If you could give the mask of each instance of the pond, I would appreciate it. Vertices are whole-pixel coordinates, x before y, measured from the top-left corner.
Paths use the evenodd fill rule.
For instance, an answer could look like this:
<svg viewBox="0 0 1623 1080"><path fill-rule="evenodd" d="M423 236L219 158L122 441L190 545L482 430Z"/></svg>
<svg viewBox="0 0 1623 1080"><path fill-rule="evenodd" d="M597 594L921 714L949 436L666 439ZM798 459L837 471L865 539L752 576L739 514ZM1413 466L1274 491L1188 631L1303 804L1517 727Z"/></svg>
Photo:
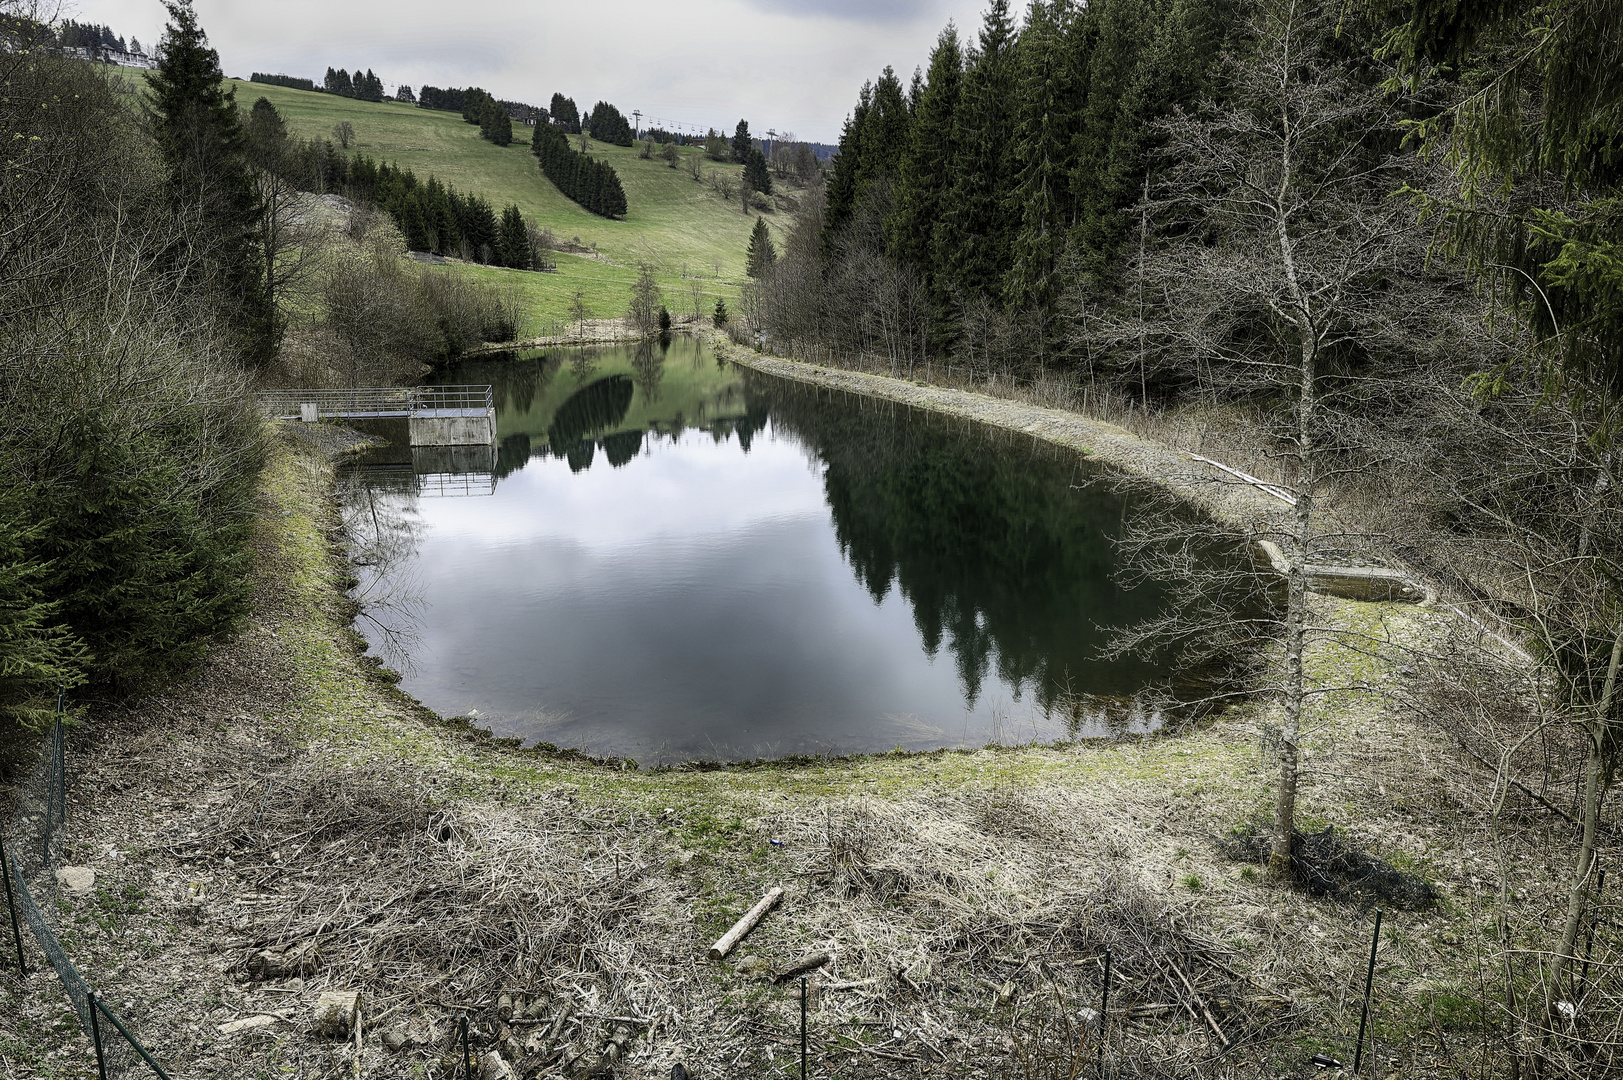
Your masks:
<svg viewBox="0 0 1623 1080"><path fill-rule="evenodd" d="M410 449L402 429L348 472L343 500L361 581L359 630L403 677L401 688L443 715L471 714L498 734L636 760L645 764L1050 741L1153 726L1155 716L1134 710L1133 696L1168 673L1156 660L1100 660L1109 630L1153 616L1164 599L1153 585L1125 590L1112 578L1129 497L1094 476L1081 455L957 419L782 380L722 362L696 342L682 338L661 347L529 353L460 364L443 382L495 385L497 448Z"/></svg>

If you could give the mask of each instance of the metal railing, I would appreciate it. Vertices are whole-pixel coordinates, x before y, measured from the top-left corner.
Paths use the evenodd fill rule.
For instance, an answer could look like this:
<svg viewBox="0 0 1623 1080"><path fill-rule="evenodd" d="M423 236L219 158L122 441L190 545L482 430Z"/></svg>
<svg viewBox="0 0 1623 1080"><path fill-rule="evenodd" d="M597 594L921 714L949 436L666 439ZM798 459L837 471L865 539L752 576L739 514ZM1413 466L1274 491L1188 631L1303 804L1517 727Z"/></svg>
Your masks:
<svg viewBox="0 0 1623 1080"><path fill-rule="evenodd" d="M410 418L416 416L451 416L483 414L494 407L492 385L447 385L440 386L347 388L341 389L287 389L262 391L258 397L260 407L270 416L280 419L302 419L306 406L314 406L314 418Z"/></svg>

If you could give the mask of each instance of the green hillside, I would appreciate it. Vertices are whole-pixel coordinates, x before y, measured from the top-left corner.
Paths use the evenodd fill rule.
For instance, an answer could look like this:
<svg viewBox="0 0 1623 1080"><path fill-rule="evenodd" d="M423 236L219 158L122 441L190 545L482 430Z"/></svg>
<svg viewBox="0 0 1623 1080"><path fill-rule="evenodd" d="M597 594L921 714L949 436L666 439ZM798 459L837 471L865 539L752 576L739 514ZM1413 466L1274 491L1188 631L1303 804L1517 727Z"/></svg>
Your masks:
<svg viewBox="0 0 1623 1080"><path fill-rule="evenodd" d="M273 102L295 137L330 137L332 126L347 119L356 130L352 151L411 168L422 179L432 174L460 189L479 193L499 208L511 202L560 239L596 247L596 257L558 254L558 273L535 274L481 267L466 271L486 279L514 283L525 296L529 315L523 334L546 333L552 320L562 320L573 292L581 290L595 317L622 315L639 263L652 265L673 312L692 310L689 281L701 278L711 307L717 295L732 299L744 274L745 249L755 220L688 175L686 155L700 155L698 148L683 148L684 159L676 170L659 160L639 160L636 149L593 143L593 155L612 164L619 174L631 208L625 221L611 221L588 213L566 198L544 177L529 150L530 128L518 127L513 144L503 149L485 140L460 115L391 102L377 103L229 79L244 111L261 95ZM742 167L706 161L703 168L739 176ZM781 244L785 214L766 216Z"/></svg>

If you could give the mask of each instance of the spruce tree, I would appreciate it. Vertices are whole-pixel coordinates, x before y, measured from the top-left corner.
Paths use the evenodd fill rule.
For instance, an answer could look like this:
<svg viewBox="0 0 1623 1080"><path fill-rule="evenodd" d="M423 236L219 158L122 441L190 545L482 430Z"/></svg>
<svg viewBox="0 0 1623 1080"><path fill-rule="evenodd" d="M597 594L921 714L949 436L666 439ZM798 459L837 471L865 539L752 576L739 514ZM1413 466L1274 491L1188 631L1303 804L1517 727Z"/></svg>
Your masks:
<svg viewBox="0 0 1623 1080"><path fill-rule="evenodd" d="M878 243L882 252L885 241L883 228L892 212L893 192L901 161L907 150L911 119L902 87L892 68L888 65L873 86L867 118L861 132L862 141L854 193L857 209L866 209L880 226L880 234L863 238L865 243Z"/></svg>
<svg viewBox="0 0 1623 1080"><path fill-rule="evenodd" d="M90 657L80 640L60 621L60 605L49 600L44 589L52 565L35 557L38 546L51 523L32 521L23 493L12 490L0 502L0 717L34 729L47 725L53 714L52 702L59 687L71 688L83 683Z"/></svg>
<svg viewBox="0 0 1623 1080"><path fill-rule="evenodd" d="M580 119L577 106L573 99L566 97L560 93L553 93L549 107L549 115L556 122L561 122L561 127L565 134L578 134L581 129Z"/></svg>
<svg viewBox="0 0 1623 1080"><path fill-rule="evenodd" d="M150 126L166 168L169 190L176 208L196 222L202 258L185 265L203 267L198 284L211 291L234 334L242 356L249 364L264 365L275 352L281 330L266 292L261 254L260 212L248 164L248 143L232 92L225 91L217 53L209 46L188 0L176 0L166 6L171 19L165 33L162 62L147 76L151 90L148 107Z"/></svg>
<svg viewBox="0 0 1623 1080"><path fill-rule="evenodd" d="M1018 174L1010 212L1020 220L1002 290L1012 308L1048 308L1058 288L1053 274L1073 216L1070 164L1078 118L1075 106L1086 70L1087 40L1081 29L1084 17L1070 7L1069 0L1032 3L1020 41L1017 82L1017 116L1012 157Z"/></svg>
<svg viewBox="0 0 1623 1080"><path fill-rule="evenodd" d="M825 199L825 220L821 246L825 252L834 252L856 210L858 179L862 172L862 150L865 142L864 132L868 119L873 88L871 83L865 83L860 92L857 105L843 125L841 137L832 162L832 175L828 180Z"/></svg>
<svg viewBox="0 0 1623 1080"><path fill-rule="evenodd" d="M962 103L957 115L957 146L952 187L934 241L934 260L946 286L965 298L981 295L997 299L1007 263L1016 221L1011 202L1010 138L1015 90L1015 30L1009 15L1009 0L993 0L979 35L979 53L964 79Z"/></svg>
<svg viewBox="0 0 1623 1080"><path fill-rule="evenodd" d="M764 218L757 217L748 245L746 261L746 271L749 277L761 279L776 261L777 254Z"/></svg>
<svg viewBox="0 0 1623 1080"><path fill-rule="evenodd" d="M625 147L631 146L634 140L632 129L629 123L616 107L606 101L598 101L592 109L588 125L593 139Z"/></svg>
<svg viewBox="0 0 1623 1080"><path fill-rule="evenodd" d="M764 155L760 149L752 146L746 157L743 175L743 182L751 190L768 195L772 194L772 182Z"/></svg>
<svg viewBox="0 0 1623 1080"><path fill-rule="evenodd" d="M744 163L747 159L749 151L753 144L747 121L741 119L736 126L734 135L730 145L732 160L738 163Z"/></svg>
<svg viewBox="0 0 1623 1080"><path fill-rule="evenodd" d="M907 145L899 162L893 214L887 228L890 256L916 269L933 288L937 276L931 260L932 235L946 196L955 156L955 119L961 95L963 58L955 27L949 24L939 37L931 56L927 78L914 107Z"/></svg>
<svg viewBox="0 0 1623 1080"><path fill-rule="evenodd" d="M1082 266L1099 287L1112 288L1118 284L1121 249L1130 228L1129 216L1122 212L1140 196L1145 174L1146 130L1142 95L1131 94L1150 46L1168 20L1169 0L1103 0L1089 8L1095 38L1090 52L1085 106L1079 119L1073 186L1077 215L1072 239L1082 257Z"/></svg>
<svg viewBox="0 0 1623 1080"><path fill-rule="evenodd" d="M522 213L516 205L510 204L502 212L499 233L498 252L500 264L510 268L527 270L531 269L532 261L530 255L528 236Z"/></svg>
<svg viewBox="0 0 1623 1080"><path fill-rule="evenodd" d="M1474 272L1511 297L1542 348L1577 377L1598 376L1613 395L1623 400L1623 101L1623 25L1611 0L1510 0L1472 5L1425 0L1405 5L1373 0L1372 8L1401 15L1385 50L1415 86L1423 84L1433 64L1450 65L1469 94L1454 108L1432 117L1414 132L1430 143L1447 147L1460 172L1462 199L1428 199L1428 211L1441 211L1452 250L1468 259ZM1507 39L1538 43L1526 52L1503 48Z"/></svg>

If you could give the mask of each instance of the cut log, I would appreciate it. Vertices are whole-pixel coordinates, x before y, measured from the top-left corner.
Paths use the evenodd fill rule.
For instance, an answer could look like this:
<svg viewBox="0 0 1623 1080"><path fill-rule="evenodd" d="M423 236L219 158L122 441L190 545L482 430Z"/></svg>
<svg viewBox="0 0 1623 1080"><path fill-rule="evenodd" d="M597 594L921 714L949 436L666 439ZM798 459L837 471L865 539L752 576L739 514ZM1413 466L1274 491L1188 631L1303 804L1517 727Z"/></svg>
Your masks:
<svg viewBox="0 0 1623 1080"><path fill-rule="evenodd" d="M709 950L708 956L711 961L723 959L740 940L756 926L764 915L782 899L783 891L781 887L773 887L755 906L735 923Z"/></svg>
<svg viewBox="0 0 1623 1080"><path fill-rule="evenodd" d="M816 952L808 955L794 962L778 973L775 977L777 982L783 982L828 964L833 958L831 953L825 952Z"/></svg>

